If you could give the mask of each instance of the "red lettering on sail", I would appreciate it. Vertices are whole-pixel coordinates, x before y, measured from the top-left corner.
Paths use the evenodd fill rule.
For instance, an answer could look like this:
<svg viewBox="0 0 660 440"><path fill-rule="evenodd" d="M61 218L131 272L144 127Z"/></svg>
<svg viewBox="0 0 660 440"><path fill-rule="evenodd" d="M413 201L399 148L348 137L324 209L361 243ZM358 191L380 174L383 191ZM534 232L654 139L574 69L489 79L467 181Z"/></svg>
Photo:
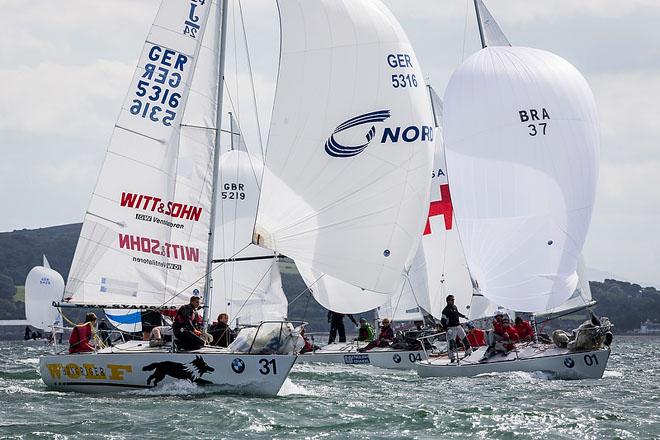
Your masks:
<svg viewBox="0 0 660 440"><path fill-rule="evenodd" d="M146 253L163 256L169 259L174 259L195 262L199 262L200 254L199 249L178 244L166 243L162 243L157 239L147 237L143 237L119 233L119 248Z"/></svg>
<svg viewBox="0 0 660 440"><path fill-rule="evenodd" d="M430 222L430 218L434 216L443 215L446 230L452 230L453 208L448 184L442 184L440 187L440 200L432 201L429 208L429 212L423 236L424 235L432 234Z"/></svg>

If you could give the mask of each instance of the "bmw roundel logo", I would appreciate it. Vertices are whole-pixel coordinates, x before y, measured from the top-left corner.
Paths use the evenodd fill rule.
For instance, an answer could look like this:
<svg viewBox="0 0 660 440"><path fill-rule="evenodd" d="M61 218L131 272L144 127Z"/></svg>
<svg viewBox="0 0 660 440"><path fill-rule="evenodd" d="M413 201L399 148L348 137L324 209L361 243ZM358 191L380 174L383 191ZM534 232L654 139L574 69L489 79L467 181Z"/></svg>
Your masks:
<svg viewBox="0 0 660 440"><path fill-rule="evenodd" d="M242 373L245 369L245 363L239 358L237 358L232 361L232 365L231 366L233 371L238 374Z"/></svg>
<svg viewBox="0 0 660 440"><path fill-rule="evenodd" d="M394 354L393 357L394 362L397 363L397 364L401 362L401 358L399 354Z"/></svg>
<svg viewBox="0 0 660 440"><path fill-rule="evenodd" d="M570 357L566 357L564 361L565 366L569 368L573 368L575 364L575 361Z"/></svg>

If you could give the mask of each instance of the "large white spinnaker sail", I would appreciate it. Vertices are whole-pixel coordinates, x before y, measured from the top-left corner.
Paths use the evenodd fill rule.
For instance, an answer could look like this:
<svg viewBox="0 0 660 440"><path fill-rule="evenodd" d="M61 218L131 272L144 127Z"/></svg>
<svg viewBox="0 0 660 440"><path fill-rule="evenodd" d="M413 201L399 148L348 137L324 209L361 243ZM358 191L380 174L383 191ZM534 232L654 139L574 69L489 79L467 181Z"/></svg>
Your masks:
<svg viewBox="0 0 660 440"><path fill-rule="evenodd" d="M376 0L355 1L345 0L278 0L281 22L281 62L266 159L266 167L255 233L256 242L294 259L296 263L361 288L382 293L392 293L400 286L402 275L414 256L426 215L434 129L422 74L413 50L400 25L383 4Z"/></svg>
<svg viewBox="0 0 660 440"><path fill-rule="evenodd" d="M252 244L252 236L259 197L260 187L259 183L263 172L262 158L253 156L243 149L223 153L220 159L220 175L217 206L217 222L214 237L214 260L218 260L213 269L214 288L209 307L209 317L214 320L221 312L228 313L232 322L238 322L242 324L256 324L265 320L281 320L286 317L288 304L282 288L277 259L273 251ZM239 131L236 125L233 130Z"/></svg>
<svg viewBox="0 0 660 440"><path fill-rule="evenodd" d="M529 312L543 311L560 305L570 297L578 282L576 267L587 233L595 197L599 133L595 102L587 82L573 66L563 59L546 51L522 47L495 46L484 48L465 61L451 77L444 96L444 130L447 162L452 188L454 211L471 275L477 282L483 295L492 302L513 310Z"/></svg>
<svg viewBox="0 0 660 440"><path fill-rule="evenodd" d="M417 254L409 271L407 279L401 294L392 296L386 304L380 308L379 315L397 320L422 320L425 312L439 318L446 303L446 296L452 294L455 298L455 304L462 313L467 313L473 293L472 281L468 270L458 232L453 220L453 209L446 167L444 145L442 133L442 101L430 86L429 91L436 126L434 164L431 176L430 201L426 223Z"/></svg>
<svg viewBox="0 0 660 440"><path fill-rule="evenodd" d="M61 301L64 291L64 282L62 276L56 271L51 268L44 254L42 266L33 267L28 274L25 283L25 308L26 320L29 325L38 329L52 332L55 325L61 325L61 317L58 309L53 306L53 302L57 302Z"/></svg>
<svg viewBox="0 0 660 440"><path fill-rule="evenodd" d="M203 289L208 237L217 88L218 56L217 32L204 32L208 21L211 28L218 27L217 10L210 1L194 0L184 1L164 0L145 43L137 68L114 130L89 208L85 216L64 298L78 304L172 306L187 302L191 292Z"/></svg>

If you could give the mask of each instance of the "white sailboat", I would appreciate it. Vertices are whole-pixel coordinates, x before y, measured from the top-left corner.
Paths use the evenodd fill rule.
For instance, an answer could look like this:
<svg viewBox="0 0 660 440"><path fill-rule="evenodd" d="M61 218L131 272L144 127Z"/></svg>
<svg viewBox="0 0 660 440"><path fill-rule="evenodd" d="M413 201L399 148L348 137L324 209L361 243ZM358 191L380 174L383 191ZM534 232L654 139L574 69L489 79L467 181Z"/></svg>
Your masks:
<svg viewBox="0 0 660 440"><path fill-rule="evenodd" d="M337 278L367 289L387 293L396 289L400 275L414 251L427 202L432 130L429 108L417 96L424 91L423 82L410 47L397 22L380 2L278 0L281 25L280 69L254 239L272 254L284 254ZM216 202L222 190L218 182L219 144L227 2L164 0L145 44L131 87L121 112L82 229L63 303L72 306L127 307L163 309L187 303L191 294L203 292L206 305L228 302L212 289ZM152 387L159 383L186 380L232 391L268 395L276 395L296 358L291 352L296 334L290 334L285 323L263 323L259 330L266 334L264 342L240 352L208 347L188 352L171 351L170 347L147 347L143 342L131 342L91 353L45 356L40 361L40 372L47 386L58 389L91 392Z"/></svg>
<svg viewBox="0 0 660 440"><path fill-rule="evenodd" d="M358 313L375 308L379 318L387 318L394 322L424 321L428 315L439 317L444 304L444 297L450 293L456 295L460 308L469 305L468 299L473 291L457 231L453 224L453 214L446 171L441 121L443 105L434 90L429 86L430 102L433 112L435 130L433 168L431 172L430 200L427 210L423 215L426 220L417 252L406 273L402 276L398 290L393 294L383 296L375 292L366 291L319 274L311 273L304 268L299 272L312 291L315 299L327 308L342 313ZM365 346L367 342L349 341L350 342L329 344L318 350L299 356L298 363L315 362L354 364L366 364L393 369L412 369L416 361L427 358L426 352L421 349L374 348L362 354L357 350Z"/></svg>
<svg viewBox="0 0 660 440"><path fill-rule="evenodd" d="M585 79L571 64L556 55L540 50L522 47L512 47L480 0L475 1L483 48L463 63L452 76L445 92L444 124L447 158L456 218L471 275L486 299L510 310L538 313L548 311L565 303L574 292L578 281L576 270L589 224L595 197L599 135L595 101ZM545 371L558 378L601 378L611 351L607 347L575 352L549 345L528 344L506 354L479 363L485 347L456 364L443 359L422 361L416 365L420 376L470 376L483 373L509 371Z"/></svg>
<svg viewBox="0 0 660 440"><path fill-rule="evenodd" d="M217 2L194 0L187 2L163 0L146 42L127 97L120 114L82 229L64 299L69 305L138 308L166 308L186 304L191 295L204 291L205 303L210 302L214 223L223 85L224 46L226 35L227 1ZM268 395L277 394L296 358L287 347L284 322L260 326L260 331L274 333L276 349L265 350L253 346L243 353L208 347L190 352L174 352L171 347L150 347L139 340L88 353L45 356L40 359L41 376L47 386L55 389L94 392L153 387L160 383L181 380L215 386L221 390Z"/></svg>
<svg viewBox="0 0 660 440"><path fill-rule="evenodd" d="M52 269L45 255L44 254L42 266L36 266L31 269L27 276L25 283L25 304L26 324L43 332L50 333L54 335L62 332L62 318L58 310L52 306L53 302L59 302L62 298L64 290L64 282L62 276L56 271Z"/></svg>

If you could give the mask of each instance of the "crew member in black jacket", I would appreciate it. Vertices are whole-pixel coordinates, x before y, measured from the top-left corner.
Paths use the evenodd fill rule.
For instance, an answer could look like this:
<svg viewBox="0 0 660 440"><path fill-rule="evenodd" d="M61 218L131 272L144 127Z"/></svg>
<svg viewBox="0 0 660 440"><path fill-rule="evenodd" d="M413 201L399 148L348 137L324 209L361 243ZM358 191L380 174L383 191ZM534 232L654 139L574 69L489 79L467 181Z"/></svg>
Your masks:
<svg viewBox="0 0 660 440"><path fill-rule="evenodd" d="M190 299L190 303L179 308L173 322L172 328L178 350L186 351L199 349L205 345L204 341L201 337L202 333L197 327L200 320L197 310L200 304L200 297L194 294Z"/></svg>
<svg viewBox="0 0 660 440"><path fill-rule="evenodd" d="M466 357L472 355L472 349L468 340L466 334L459 321L460 317L468 319L468 317L459 312L457 307L454 303L454 296L449 294L446 298L447 306L442 310L441 324L446 331L447 332L446 337L448 345L448 355L451 362L455 362L457 355L456 338L458 337L464 345Z"/></svg>
<svg viewBox="0 0 660 440"><path fill-rule="evenodd" d="M327 317L328 315L328 321L331 325L330 330L329 340L328 344L334 343L338 331L339 334L339 342L346 342L346 336L345 329L343 321L345 314L329 311ZM355 326L359 326L357 322L353 316L349 314L348 316Z"/></svg>

